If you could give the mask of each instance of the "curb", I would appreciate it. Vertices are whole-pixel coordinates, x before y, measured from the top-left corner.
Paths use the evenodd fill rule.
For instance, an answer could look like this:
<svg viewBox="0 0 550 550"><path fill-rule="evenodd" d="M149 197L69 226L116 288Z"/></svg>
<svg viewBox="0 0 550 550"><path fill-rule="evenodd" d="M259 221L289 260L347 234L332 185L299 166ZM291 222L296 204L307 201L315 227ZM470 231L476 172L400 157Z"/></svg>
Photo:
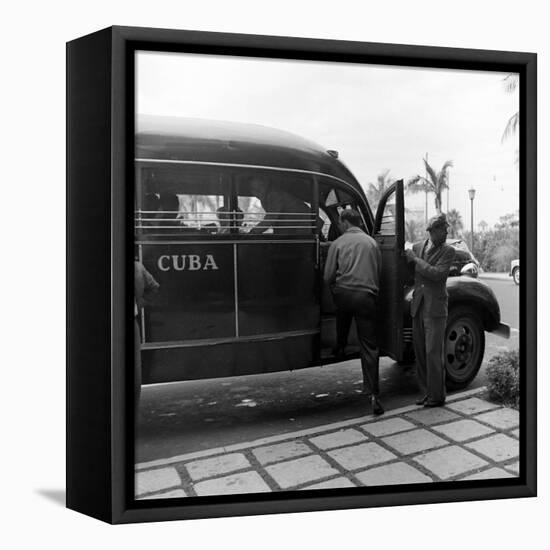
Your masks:
<svg viewBox="0 0 550 550"><path fill-rule="evenodd" d="M175 456L168 458L135 464L135 472L143 470L190 460L203 458L215 455L243 450L249 448L267 445L283 441L312 435L323 432L342 428L362 422L366 422L381 418L372 414L347 420L293 432L271 436L247 442L240 443L227 446L208 449ZM448 396L446 402L451 402L482 393L486 391L486 386ZM414 404L397 409L385 413L383 419L388 418L422 408Z"/></svg>

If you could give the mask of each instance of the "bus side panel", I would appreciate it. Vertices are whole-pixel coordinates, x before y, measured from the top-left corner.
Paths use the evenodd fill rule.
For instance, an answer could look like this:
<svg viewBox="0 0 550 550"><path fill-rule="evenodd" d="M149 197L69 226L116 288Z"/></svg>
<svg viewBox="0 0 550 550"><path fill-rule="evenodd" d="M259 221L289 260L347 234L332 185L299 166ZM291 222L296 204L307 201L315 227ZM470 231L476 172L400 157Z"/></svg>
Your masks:
<svg viewBox="0 0 550 550"><path fill-rule="evenodd" d="M167 244L161 242L153 244L145 244L140 247L144 265L160 285L159 291L145 308L142 339L143 343L172 342L210 338L235 337L234 251L233 244L191 243Z"/></svg>
<svg viewBox="0 0 550 550"><path fill-rule="evenodd" d="M320 310L316 263L316 254L315 241L309 243L264 243L260 242L250 243L239 243L238 252L239 335L244 336L302 330L319 330L320 322Z"/></svg>
<svg viewBox="0 0 550 550"><path fill-rule="evenodd" d="M314 366L314 354L310 336L295 336L286 338L253 342L234 342L225 344L187 348L181 348L146 350L142 351L143 375L143 383L148 384L255 374L290 370Z"/></svg>

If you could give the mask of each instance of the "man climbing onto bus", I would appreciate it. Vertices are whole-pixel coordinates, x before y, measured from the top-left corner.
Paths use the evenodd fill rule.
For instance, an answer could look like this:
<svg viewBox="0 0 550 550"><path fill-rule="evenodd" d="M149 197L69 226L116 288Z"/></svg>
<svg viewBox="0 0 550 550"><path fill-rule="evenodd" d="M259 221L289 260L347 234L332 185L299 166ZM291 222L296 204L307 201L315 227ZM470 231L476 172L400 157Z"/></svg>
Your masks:
<svg viewBox="0 0 550 550"><path fill-rule="evenodd" d="M379 352L376 340L376 315L381 263L381 254L376 241L361 229L361 216L355 209L344 209L340 215L339 223L343 234L331 244L328 252L324 274L325 283L330 286L336 308L337 343L336 354L343 354L352 320L355 319L360 349L364 388L364 393L370 396L373 414L378 415L383 414L384 410L379 400Z"/></svg>

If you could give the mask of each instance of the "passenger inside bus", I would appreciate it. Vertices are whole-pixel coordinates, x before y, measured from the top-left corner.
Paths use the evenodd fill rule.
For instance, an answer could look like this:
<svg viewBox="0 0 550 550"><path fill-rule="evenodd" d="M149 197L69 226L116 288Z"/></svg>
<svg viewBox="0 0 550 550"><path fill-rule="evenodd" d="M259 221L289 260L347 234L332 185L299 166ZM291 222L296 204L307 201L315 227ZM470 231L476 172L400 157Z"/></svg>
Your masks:
<svg viewBox="0 0 550 550"><path fill-rule="evenodd" d="M162 220L162 226L166 227L183 226L182 222L178 219L180 212L180 205L178 195L171 193L160 193L160 217Z"/></svg>
<svg viewBox="0 0 550 550"><path fill-rule="evenodd" d="M231 229L235 228L239 233L243 223L244 215L242 209L238 208L234 211L230 210L229 206L222 206L217 209L216 213L220 224L218 234L223 234L230 233Z"/></svg>
<svg viewBox="0 0 550 550"><path fill-rule="evenodd" d="M282 189L277 188L265 177L254 176L249 182L250 192L260 200L262 208L266 213L263 219L250 230L249 234L261 234L272 228L274 234L293 234L312 235L312 210L303 200Z"/></svg>

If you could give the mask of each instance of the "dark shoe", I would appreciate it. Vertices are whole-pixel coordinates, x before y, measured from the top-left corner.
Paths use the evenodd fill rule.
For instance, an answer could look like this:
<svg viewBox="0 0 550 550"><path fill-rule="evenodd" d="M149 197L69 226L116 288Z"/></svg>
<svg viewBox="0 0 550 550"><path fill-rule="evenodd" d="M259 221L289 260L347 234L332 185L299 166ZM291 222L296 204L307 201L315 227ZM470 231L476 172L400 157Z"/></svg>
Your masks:
<svg viewBox="0 0 550 550"><path fill-rule="evenodd" d="M373 414L378 416L384 414L384 410L377 397L373 396L371 399L372 411Z"/></svg>
<svg viewBox="0 0 550 550"><path fill-rule="evenodd" d="M425 395L416 401L416 405L420 405L419 406L425 405L428 400L428 397Z"/></svg>
<svg viewBox="0 0 550 550"><path fill-rule="evenodd" d="M445 400L437 401L431 401L427 400L424 404L424 407L429 407L427 408L435 407L439 407L444 405L445 404Z"/></svg>

